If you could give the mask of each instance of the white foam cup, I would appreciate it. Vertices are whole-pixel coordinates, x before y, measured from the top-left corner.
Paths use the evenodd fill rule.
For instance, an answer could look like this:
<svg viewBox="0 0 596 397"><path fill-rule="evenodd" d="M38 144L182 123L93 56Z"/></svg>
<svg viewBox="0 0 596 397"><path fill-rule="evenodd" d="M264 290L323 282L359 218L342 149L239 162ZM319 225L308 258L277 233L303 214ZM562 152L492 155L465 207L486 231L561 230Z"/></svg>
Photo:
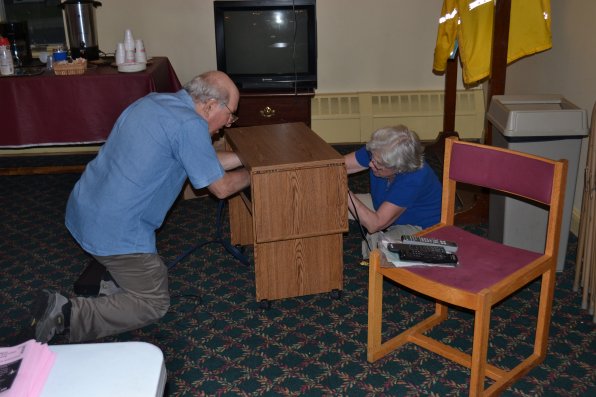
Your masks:
<svg viewBox="0 0 596 397"><path fill-rule="evenodd" d="M125 32L124 43L125 49L128 51L134 51L135 49L135 44L134 39L132 35L131 29L127 29Z"/></svg>
<svg viewBox="0 0 596 397"><path fill-rule="evenodd" d="M125 63L125 50L124 43L118 43L117 46L115 53L115 63L118 65Z"/></svg>
<svg viewBox="0 0 596 397"><path fill-rule="evenodd" d="M135 61L135 52L132 50L130 50L126 49L125 54L125 58L124 63L134 63Z"/></svg>
<svg viewBox="0 0 596 397"><path fill-rule="evenodd" d="M146 53L144 51L136 51L135 54L135 62L140 63L146 63L147 61Z"/></svg>

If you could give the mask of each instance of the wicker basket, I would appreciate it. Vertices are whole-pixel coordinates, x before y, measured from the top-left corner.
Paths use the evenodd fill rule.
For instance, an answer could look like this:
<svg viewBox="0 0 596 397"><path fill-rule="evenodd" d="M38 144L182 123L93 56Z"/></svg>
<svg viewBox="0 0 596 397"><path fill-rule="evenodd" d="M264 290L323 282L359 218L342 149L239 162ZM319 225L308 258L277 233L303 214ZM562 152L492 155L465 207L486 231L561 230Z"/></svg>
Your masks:
<svg viewBox="0 0 596 397"><path fill-rule="evenodd" d="M53 67L55 75L79 75L84 74L87 67L87 60L83 58L76 58L73 62L69 62L65 61L54 63Z"/></svg>

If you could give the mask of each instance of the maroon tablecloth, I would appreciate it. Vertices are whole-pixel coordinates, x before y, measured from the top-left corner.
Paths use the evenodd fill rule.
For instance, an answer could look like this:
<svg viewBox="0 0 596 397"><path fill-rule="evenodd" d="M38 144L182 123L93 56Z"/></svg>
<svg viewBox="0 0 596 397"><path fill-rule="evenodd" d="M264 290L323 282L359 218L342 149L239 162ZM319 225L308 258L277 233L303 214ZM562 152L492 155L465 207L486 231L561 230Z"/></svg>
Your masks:
<svg viewBox="0 0 596 397"><path fill-rule="evenodd" d="M151 92L177 92L181 85L167 57L154 57L145 71L133 73L119 73L117 68L109 65L98 66L92 65L83 75L71 76L57 76L49 72L36 76L0 77L0 146L5 148L50 145L61 145L103 142L107 138L116 119L126 107L137 99Z"/></svg>

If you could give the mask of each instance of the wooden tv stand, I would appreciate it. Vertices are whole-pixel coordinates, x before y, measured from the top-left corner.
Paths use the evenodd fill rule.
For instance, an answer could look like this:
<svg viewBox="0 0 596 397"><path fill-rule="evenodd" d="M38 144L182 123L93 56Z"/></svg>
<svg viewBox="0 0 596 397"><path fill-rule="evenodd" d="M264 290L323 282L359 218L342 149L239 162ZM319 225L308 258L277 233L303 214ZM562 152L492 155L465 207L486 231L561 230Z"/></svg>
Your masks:
<svg viewBox="0 0 596 397"><path fill-rule="evenodd" d="M280 124L226 129L225 136L228 148L236 152L251 176L250 193L241 193L231 198L229 203L231 243L235 245L254 245L256 301L268 300L341 290L343 285L343 233L348 230L347 209L347 176L343 157L303 123Z"/></svg>

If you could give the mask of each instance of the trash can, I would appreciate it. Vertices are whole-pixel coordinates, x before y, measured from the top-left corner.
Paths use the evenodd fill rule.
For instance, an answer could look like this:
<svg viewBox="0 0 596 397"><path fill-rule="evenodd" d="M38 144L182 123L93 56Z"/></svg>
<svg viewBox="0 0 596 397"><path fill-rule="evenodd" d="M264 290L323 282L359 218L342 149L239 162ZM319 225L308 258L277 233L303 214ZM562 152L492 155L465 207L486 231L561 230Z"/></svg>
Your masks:
<svg viewBox="0 0 596 397"><path fill-rule="evenodd" d="M586 110L579 108L559 95L543 95L521 96L496 95L492 97L487 116L493 127L492 142L494 146L506 148L557 160L562 159L568 160L568 168L559 251L557 263L557 271L563 270L567 248L578 170L582 139L588 134ZM536 233L546 228L548 214L545 209L502 194L491 193L489 211L489 238L513 246L537 252L544 252L546 232Z"/></svg>

